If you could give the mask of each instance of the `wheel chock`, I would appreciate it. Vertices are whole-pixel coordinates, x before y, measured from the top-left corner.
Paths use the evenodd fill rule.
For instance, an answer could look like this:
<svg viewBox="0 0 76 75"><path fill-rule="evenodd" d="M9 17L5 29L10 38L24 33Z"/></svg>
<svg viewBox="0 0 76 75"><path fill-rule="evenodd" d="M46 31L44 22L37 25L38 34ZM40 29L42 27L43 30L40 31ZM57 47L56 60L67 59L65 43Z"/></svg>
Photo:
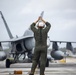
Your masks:
<svg viewBox="0 0 76 75"><path fill-rule="evenodd" d="M14 70L14 74L22 74L22 70Z"/></svg>
<svg viewBox="0 0 76 75"><path fill-rule="evenodd" d="M66 63L66 60L65 59L61 59L60 62L61 63Z"/></svg>

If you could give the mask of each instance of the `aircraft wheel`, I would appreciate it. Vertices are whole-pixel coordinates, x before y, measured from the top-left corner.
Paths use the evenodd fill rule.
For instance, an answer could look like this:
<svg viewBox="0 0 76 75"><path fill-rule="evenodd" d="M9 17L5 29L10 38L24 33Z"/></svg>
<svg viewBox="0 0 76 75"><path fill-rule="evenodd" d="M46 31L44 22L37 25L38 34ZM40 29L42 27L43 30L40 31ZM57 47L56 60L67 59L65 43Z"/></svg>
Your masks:
<svg viewBox="0 0 76 75"><path fill-rule="evenodd" d="M49 67L49 59L47 59L46 66L47 67Z"/></svg>
<svg viewBox="0 0 76 75"><path fill-rule="evenodd" d="M10 68L10 60L8 59L6 59L6 68Z"/></svg>
<svg viewBox="0 0 76 75"><path fill-rule="evenodd" d="M46 66L47 67L49 67L49 59L47 59ZM40 62L39 60L38 67L39 69L40 67Z"/></svg>

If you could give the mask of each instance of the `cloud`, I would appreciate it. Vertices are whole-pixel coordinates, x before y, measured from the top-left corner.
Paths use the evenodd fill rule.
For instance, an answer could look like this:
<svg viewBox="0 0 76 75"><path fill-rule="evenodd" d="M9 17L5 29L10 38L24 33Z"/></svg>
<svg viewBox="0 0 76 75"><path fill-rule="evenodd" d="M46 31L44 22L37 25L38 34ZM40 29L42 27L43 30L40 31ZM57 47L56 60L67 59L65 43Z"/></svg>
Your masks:
<svg viewBox="0 0 76 75"><path fill-rule="evenodd" d="M31 1L27 0L0 0L0 11L1 9L3 13L6 20L11 31L14 37L16 35L20 36L23 35L24 32L27 28L28 30L28 28L32 22L33 22L37 19L41 12L42 11L44 10L44 14L43 18L47 21L51 23L52 27L49 33L49 35L52 39L53 37L55 41L56 38L60 39L63 39L64 41L64 36L66 40L66 37L69 38L68 36L71 36L72 37L71 40L75 39L73 37L76 35L72 32L76 32L76 28L75 30L76 26L75 27L76 23L76 0L29 0ZM1 18L0 17L1 22L0 22L2 30L4 29L2 26L3 26ZM0 33L1 35L6 36L6 33L5 35ZM6 32L5 30L4 34Z"/></svg>

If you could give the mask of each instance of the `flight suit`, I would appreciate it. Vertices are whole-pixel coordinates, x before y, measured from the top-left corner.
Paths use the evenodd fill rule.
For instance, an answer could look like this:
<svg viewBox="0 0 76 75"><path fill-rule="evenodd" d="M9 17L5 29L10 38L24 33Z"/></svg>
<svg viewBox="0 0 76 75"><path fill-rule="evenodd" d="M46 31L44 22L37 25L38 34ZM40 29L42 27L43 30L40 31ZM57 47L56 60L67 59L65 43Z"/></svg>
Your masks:
<svg viewBox="0 0 76 75"><path fill-rule="evenodd" d="M45 68L47 57L47 34L51 26L50 23L46 22L45 25L46 23L46 27L44 28L38 28L38 30L35 26L35 23L32 23L31 26L31 30L34 32L35 44L34 54L32 63L34 64L32 64L31 73L34 74L35 70L35 69L40 59L40 75L44 75Z"/></svg>

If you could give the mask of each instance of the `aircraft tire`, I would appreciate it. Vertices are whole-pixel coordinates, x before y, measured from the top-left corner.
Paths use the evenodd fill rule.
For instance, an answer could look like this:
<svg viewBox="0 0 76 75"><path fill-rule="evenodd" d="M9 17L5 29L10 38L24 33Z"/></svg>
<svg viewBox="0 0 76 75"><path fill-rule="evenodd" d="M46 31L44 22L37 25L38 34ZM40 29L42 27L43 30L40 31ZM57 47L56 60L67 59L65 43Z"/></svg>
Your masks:
<svg viewBox="0 0 76 75"><path fill-rule="evenodd" d="M6 59L6 68L10 68L10 60L8 59Z"/></svg>
<svg viewBox="0 0 76 75"><path fill-rule="evenodd" d="M49 59L47 59L46 66L47 67L49 67ZM38 67L39 69L40 67L40 62L39 60Z"/></svg>
<svg viewBox="0 0 76 75"><path fill-rule="evenodd" d="M47 59L46 66L47 67L49 67L49 59Z"/></svg>

